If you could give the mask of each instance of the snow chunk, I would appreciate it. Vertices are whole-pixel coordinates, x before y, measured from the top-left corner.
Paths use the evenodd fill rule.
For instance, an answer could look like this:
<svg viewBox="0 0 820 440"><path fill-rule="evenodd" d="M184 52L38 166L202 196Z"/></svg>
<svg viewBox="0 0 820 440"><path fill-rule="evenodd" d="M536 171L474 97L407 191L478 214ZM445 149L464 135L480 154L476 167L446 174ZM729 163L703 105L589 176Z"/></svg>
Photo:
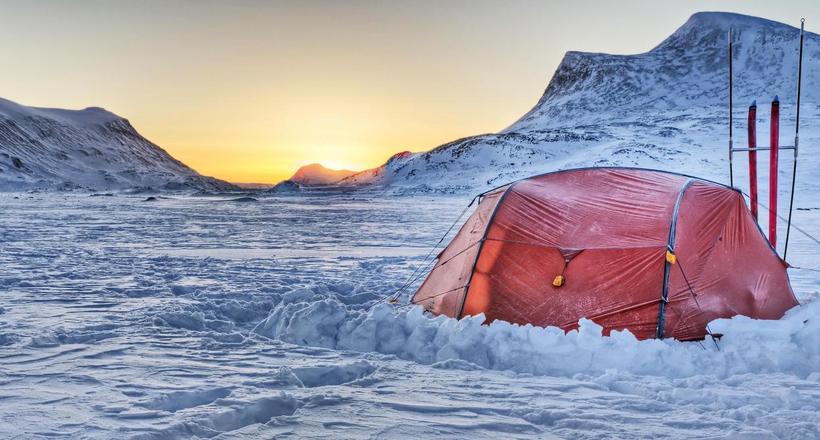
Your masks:
<svg viewBox="0 0 820 440"><path fill-rule="evenodd" d="M467 366L534 374L570 377L580 373L601 375L612 368L633 374L678 377L705 375L724 377L746 373L787 373L807 377L820 371L820 321L808 317L820 313L820 300L792 309L783 319L775 321L755 320L742 316L714 321L711 325L712 330L723 334L718 350L711 341L684 343L672 340L637 340L629 331L613 332L607 337L602 336L601 326L582 318L579 330L566 333L555 327L543 328L497 321L485 326L483 315L456 320L441 316L426 317L420 307L397 309L383 303L368 311L352 309L332 298L319 301L281 304L254 330L259 334L297 344L365 352L378 352L442 368L463 369Z"/></svg>

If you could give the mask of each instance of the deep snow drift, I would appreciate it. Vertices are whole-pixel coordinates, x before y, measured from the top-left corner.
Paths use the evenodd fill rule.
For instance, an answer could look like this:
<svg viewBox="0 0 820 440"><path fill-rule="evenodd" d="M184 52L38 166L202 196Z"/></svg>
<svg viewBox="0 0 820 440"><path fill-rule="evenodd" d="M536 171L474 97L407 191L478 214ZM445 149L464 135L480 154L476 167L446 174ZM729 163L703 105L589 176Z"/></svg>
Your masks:
<svg viewBox="0 0 820 440"><path fill-rule="evenodd" d="M466 198L422 197L387 199L366 196L258 197L256 203L236 203L224 198L160 198L147 204L138 196L89 197L76 194L2 194L0 228L0 437L49 438L407 438L759 438L813 439L820 435L820 340L816 246L798 234L793 242L790 275L801 305L780 322L753 322L741 317L712 324L725 335L719 344L635 340L626 333L601 338L595 323L584 322L579 333L505 325L479 326L480 317L457 321L423 316L417 308L378 303L401 286L466 204ZM820 210L797 210L795 222L809 230L820 229Z"/></svg>

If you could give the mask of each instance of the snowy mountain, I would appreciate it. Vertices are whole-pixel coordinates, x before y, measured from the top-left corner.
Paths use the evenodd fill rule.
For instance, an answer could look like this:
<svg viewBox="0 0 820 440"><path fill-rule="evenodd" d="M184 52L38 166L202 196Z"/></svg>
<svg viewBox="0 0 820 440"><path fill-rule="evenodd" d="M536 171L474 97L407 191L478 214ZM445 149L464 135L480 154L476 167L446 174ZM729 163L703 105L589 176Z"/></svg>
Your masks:
<svg viewBox="0 0 820 440"><path fill-rule="evenodd" d="M537 104L519 120L500 132L459 139L423 153L400 153L380 167L354 175L342 182L349 185L382 186L408 192L473 192L525 176L564 168L612 165L641 166L693 173L724 182L728 174L727 151L727 51L728 31L732 27L735 38L734 64L735 122L736 143L744 145L746 107L756 98L759 104L758 139L765 140L768 135L768 103L775 94L781 98L781 145L790 145L793 126L799 29L761 18L728 13L703 12L695 14L682 26L649 52L634 55L570 52L566 54ZM819 140L817 131L820 62L820 35L806 33L801 136L805 144Z"/></svg>
<svg viewBox="0 0 820 440"><path fill-rule="evenodd" d="M148 187L156 189L171 189L228 190L236 188L231 184L211 177L203 176L174 158L161 148L140 135L127 120L101 108L91 107L81 110L70 110L28 107L0 98L0 189L57 188L121 189L135 187Z"/></svg>
<svg viewBox="0 0 820 440"><path fill-rule="evenodd" d="M333 184L356 173L355 171L345 170L346 169L339 170L327 168L318 163L313 163L299 168L296 172L289 180L300 185L324 185Z"/></svg>

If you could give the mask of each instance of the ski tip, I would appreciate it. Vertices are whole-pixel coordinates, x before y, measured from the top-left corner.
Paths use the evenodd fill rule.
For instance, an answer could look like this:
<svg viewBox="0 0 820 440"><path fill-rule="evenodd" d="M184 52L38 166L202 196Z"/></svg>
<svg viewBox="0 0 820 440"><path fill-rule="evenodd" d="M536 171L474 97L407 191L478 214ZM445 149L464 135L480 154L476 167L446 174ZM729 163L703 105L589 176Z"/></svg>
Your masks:
<svg viewBox="0 0 820 440"><path fill-rule="evenodd" d="M779 100L778 95L775 95L773 100L773 104L774 102L778 102L779 104Z"/></svg>
<svg viewBox="0 0 820 440"><path fill-rule="evenodd" d="M756 108L756 100L753 100L752 105L751 103L750 108Z"/></svg>

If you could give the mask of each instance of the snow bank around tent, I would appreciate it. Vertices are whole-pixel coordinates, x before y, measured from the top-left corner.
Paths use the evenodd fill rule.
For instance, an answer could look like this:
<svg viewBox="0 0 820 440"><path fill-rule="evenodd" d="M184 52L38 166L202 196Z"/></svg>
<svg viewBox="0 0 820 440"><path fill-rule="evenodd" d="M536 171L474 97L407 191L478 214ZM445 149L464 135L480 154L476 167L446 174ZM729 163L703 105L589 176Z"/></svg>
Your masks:
<svg viewBox="0 0 820 440"><path fill-rule="evenodd" d="M723 335L717 346L710 340L684 343L673 340L638 340L628 331L614 332L608 337L602 336L602 327L589 320L581 320L579 330L566 333L555 327L542 328L529 325L520 326L497 321L485 326L483 315L456 320L445 317L427 317L420 307L398 309L382 303L369 311L352 309L332 297L318 301L282 303L275 307L270 315L255 328L255 333L295 344L364 352L377 352L442 368L464 369L465 365L497 370L509 370L520 373L569 377L579 374L603 374L614 369L633 374L678 377L709 375L724 377L746 373L789 373L805 378L811 376L820 378L820 318L820 299L790 310L784 318L776 321L756 320L741 316L711 322L712 331Z"/></svg>

